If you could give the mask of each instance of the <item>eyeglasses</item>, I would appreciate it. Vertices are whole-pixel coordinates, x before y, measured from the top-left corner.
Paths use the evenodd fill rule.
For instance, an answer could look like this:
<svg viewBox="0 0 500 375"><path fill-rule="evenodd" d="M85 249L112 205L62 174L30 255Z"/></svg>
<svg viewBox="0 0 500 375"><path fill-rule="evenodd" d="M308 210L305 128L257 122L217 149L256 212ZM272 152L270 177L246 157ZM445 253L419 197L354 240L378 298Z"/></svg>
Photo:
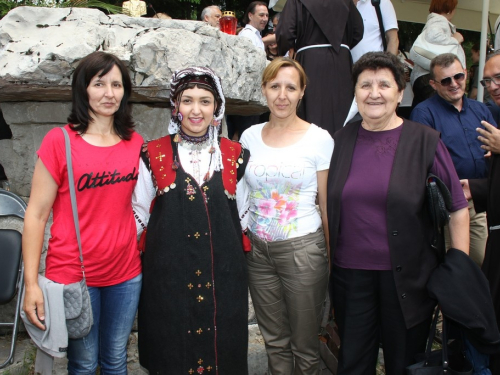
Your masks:
<svg viewBox="0 0 500 375"><path fill-rule="evenodd" d="M453 76L449 77L447 77L439 81L433 80L437 83L445 87L451 85L452 82L452 78L455 82L460 82L464 80L465 78L465 73L458 73Z"/></svg>
<svg viewBox="0 0 500 375"><path fill-rule="evenodd" d="M500 73L492 78L486 78L480 81L481 85L486 88L489 88L491 85L491 83L495 83L496 85L500 86Z"/></svg>

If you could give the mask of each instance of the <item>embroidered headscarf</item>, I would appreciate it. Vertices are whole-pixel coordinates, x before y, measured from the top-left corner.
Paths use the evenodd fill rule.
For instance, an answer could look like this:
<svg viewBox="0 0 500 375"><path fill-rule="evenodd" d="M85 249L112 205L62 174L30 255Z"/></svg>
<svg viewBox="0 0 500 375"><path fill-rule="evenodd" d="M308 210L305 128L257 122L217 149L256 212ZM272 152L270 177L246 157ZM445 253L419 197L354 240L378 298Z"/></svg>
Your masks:
<svg viewBox="0 0 500 375"><path fill-rule="evenodd" d="M216 103L216 108L214 114L214 119L213 124L210 124L208 129L211 145L214 149L215 163L215 170L219 171L223 168L222 157L218 141L218 135L221 122L224 116L225 108L225 100L222 89L221 81L214 71L207 67L190 67L174 72L170 82L170 89L171 117L168 129L170 134L177 134L182 124L177 115L178 107L178 101L183 92L191 83L195 84L200 88L205 89L213 93Z"/></svg>

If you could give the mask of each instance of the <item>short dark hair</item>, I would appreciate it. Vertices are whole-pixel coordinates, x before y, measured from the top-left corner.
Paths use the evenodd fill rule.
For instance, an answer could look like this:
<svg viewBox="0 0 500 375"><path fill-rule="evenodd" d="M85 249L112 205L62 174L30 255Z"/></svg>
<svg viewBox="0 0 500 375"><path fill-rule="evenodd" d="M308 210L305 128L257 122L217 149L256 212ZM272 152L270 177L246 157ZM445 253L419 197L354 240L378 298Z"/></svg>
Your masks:
<svg viewBox="0 0 500 375"><path fill-rule="evenodd" d="M388 52L368 52L361 57L353 66L352 77L354 85L355 87L356 85L360 74L366 70L376 71L380 69L387 69L391 71L400 92L406 88L406 82L404 66L396 56Z"/></svg>
<svg viewBox="0 0 500 375"><path fill-rule="evenodd" d="M434 68L437 66L446 68L450 66L456 61L458 61L462 67L463 68L462 64L459 59L455 54L451 53L446 53L438 55L431 60L430 69L430 79L435 80Z"/></svg>
<svg viewBox="0 0 500 375"><path fill-rule="evenodd" d="M441 14L450 13L456 8L458 4L458 0L431 0L431 5L430 3L429 11L430 13L434 13Z"/></svg>
<svg viewBox="0 0 500 375"><path fill-rule="evenodd" d="M93 77L97 75L101 77L108 73L116 65L121 72L124 91L124 95L121 101L119 108L115 113L113 126L116 133L119 137L125 140L130 140L133 131L134 125L132 120L130 104L128 102L132 92L132 83L127 69L125 65L119 58L112 54L100 51L89 54L81 60L74 72L72 82L72 109L67 121L73 125L72 129L82 134L88 130L89 122L93 121L90 112L94 112L90 106L87 89Z"/></svg>
<svg viewBox="0 0 500 375"><path fill-rule="evenodd" d="M500 56L500 49L498 49L494 51L487 55L486 60L487 61L494 57L499 56Z"/></svg>
<svg viewBox="0 0 500 375"><path fill-rule="evenodd" d="M267 4L261 1L252 1L248 6L246 10L243 18L243 22L244 24L248 24L250 21L248 14L249 13L255 14L256 8L257 6L262 5L266 7L267 9Z"/></svg>

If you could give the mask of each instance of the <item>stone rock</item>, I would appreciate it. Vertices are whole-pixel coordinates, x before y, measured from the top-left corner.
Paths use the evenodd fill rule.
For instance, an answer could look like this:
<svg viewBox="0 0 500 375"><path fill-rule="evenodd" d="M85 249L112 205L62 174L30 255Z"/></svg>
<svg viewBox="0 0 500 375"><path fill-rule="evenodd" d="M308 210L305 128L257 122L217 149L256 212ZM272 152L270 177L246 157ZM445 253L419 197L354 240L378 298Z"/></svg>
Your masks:
<svg viewBox="0 0 500 375"><path fill-rule="evenodd" d="M134 18L124 15L107 15L97 9L71 8L18 7L9 12L0 22L0 102L11 101L70 101L71 76L80 59L92 52L100 50L116 54L128 67L135 87L132 101L141 102L168 103L170 77L175 70L195 65L211 67L222 79L223 89L228 102L227 114L258 114L266 110L260 87L260 76L266 65L265 53L253 46L249 39L225 34L203 22L193 21Z"/></svg>

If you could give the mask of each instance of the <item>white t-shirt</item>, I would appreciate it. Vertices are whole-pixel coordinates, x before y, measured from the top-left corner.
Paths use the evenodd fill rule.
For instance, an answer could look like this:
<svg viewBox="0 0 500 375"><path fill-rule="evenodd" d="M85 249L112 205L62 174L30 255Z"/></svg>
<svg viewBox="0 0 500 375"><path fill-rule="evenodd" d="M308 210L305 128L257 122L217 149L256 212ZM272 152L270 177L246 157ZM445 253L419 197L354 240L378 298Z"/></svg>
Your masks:
<svg viewBox="0 0 500 375"><path fill-rule="evenodd" d="M237 194L248 194L249 198L248 212L248 229L254 234L268 241L275 241L298 237L317 231L322 224L320 215L316 208L317 184L317 171L328 170L335 142L327 131L312 124L303 137L293 145L281 148L275 148L268 146L263 142L261 133L265 123L251 126L244 132L240 141L244 147L250 151L250 159L246 168L244 178L246 185L245 190L238 187ZM244 215L240 206L240 216Z"/></svg>
<svg viewBox="0 0 500 375"><path fill-rule="evenodd" d="M238 35L239 36L249 38L256 47L261 49L265 51L265 46L262 40L262 37L260 33L256 28L249 24L247 24L243 30L242 29Z"/></svg>
<svg viewBox="0 0 500 375"><path fill-rule="evenodd" d="M351 53L354 63L363 55L368 52L384 51L383 44L381 36L379 24L375 8L372 4L370 0L359 0L357 4L357 8L363 18L364 28L364 32L362 40L351 50ZM398 30L398 26L396 14L393 6L390 0L381 0L380 6L385 32L394 29Z"/></svg>

